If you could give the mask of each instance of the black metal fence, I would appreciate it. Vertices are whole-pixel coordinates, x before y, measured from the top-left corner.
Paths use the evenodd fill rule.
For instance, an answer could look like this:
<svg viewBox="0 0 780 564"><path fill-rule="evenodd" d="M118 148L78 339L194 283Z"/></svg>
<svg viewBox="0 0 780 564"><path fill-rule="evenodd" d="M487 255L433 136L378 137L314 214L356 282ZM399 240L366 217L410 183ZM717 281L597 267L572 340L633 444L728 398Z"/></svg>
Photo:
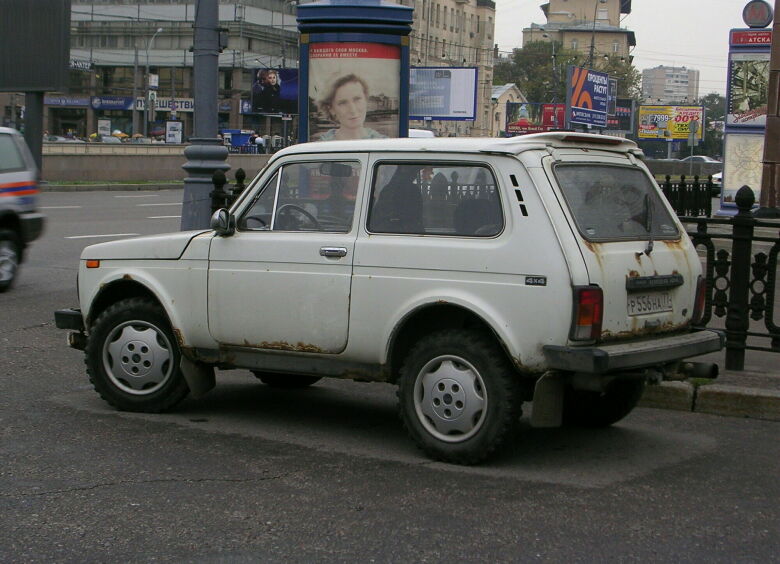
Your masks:
<svg viewBox="0 0 780 564"><path fill-rule="evenodd" d="M720 195L720 186L713 183L711 174L707 179L702 179L698 176L694 176L692 180L683 175L678 182L672 182L671 177L667 174L664 182L659 183L664 194L678 216L695 217L709 217L712 212L712 198Z"/></svg>
<svg viewBox="0 0 780 564"><path fill-rule="evenodd" d="M695 246L705 250L705 270L707 289L703 326L713 326L716 318L725 318L726 341L726 369L744 370L745 350L780 352L780 329L775 318L778 263L780 248L780 222L758 220L750 213L756 197L749 187L742 187L737 193L735 201L739 211L734 217L725 219L687 216L681 216L680 220L696 227L689 234Z"/></svg>

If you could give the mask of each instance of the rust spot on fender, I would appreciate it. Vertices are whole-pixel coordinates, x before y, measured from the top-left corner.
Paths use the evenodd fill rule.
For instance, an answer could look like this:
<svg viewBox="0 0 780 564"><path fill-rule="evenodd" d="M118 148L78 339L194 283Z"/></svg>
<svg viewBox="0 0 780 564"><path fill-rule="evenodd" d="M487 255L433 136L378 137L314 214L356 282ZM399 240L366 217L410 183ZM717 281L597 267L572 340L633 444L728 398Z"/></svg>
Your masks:
<svg viewBox="0 0 780 564"><path fill-rule="evenodd" d="M133 280L132 276L128 274L124 274L122 277L123 280Z"/></svg>
<svg viewBox="0 0 780 564"><path fill-rule="evenodd" d="M628 274L629 277L633 278L638 277L640 276L639 272L634 270L630 270Z"/></svg>
<svg viewBox="0 0 780 564"><path fill-rule="evenodd" d="M181 330L177 328L173 328L172 330L176 339L178 345L180 349L182 349L186 348L184 339Z"/></svg>

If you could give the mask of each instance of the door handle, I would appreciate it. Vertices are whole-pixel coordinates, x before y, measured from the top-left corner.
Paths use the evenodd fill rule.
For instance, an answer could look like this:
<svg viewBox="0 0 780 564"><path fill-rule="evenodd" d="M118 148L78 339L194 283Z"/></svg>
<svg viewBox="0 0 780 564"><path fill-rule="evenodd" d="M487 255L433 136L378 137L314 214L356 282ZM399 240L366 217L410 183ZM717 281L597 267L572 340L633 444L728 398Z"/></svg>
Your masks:
<svg viewBox="0 0 780 564"><path fill-rule="evenodd" d="M347 255L347 249L343 247L322 247L319 252L321 256L328 257L343 257Z"/></svg>

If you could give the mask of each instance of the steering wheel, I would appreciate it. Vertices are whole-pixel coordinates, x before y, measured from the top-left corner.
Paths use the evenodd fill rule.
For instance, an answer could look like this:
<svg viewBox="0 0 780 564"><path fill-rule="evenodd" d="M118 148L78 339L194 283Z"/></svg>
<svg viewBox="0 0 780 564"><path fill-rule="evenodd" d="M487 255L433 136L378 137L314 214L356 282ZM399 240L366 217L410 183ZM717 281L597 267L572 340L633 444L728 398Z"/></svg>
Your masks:
<svg viewBox="0 0 780 564"><path fill-rule="evenodd" d="M318 221L312 214L302 207L295 204L288 204L283 205L279 207L277 211L277 215L289 214L289 211L297 211L309 220L313 225L316 230L323 230L320 224Z"/></svg>

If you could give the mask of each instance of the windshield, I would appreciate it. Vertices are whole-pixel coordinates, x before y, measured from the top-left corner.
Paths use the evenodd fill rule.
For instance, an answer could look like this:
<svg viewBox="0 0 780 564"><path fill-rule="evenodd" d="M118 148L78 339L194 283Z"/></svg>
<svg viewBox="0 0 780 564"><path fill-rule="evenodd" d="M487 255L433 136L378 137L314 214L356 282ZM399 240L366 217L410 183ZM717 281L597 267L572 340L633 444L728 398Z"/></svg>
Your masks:
<svg viewBox="0 0 780 564"><path fill-rule="evenodd" d="M680 237L674 221L664 205L658 191L650 179L641 169L632 167L586 164L561 164L555 167L554 172L567 204L583 237L591 241L647 239L672 239Z"/></svg>

